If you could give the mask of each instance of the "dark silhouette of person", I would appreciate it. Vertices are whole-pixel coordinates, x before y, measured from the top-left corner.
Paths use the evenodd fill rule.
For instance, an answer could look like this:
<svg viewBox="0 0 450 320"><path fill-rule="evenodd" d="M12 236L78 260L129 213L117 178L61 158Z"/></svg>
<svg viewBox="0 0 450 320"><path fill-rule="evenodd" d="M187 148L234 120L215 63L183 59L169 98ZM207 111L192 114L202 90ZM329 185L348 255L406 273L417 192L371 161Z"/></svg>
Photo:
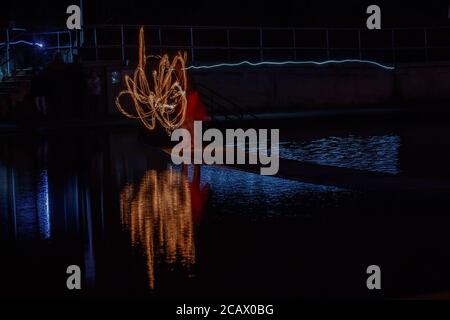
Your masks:
<svg viewBox="0 0 450 320"><path fill-rule="evenodd" d="M37 111L39 115L43 118L47 116L47 94L46 81L45 76L43 71L38 68L33 68L33 75L30 86L31 95L33 96L33 101Z"/></svg>
<svg viewBox="0 0 450 320"><path fill-rule="evenodd" d="M100 106L101 86L101 81L96 71L91 71L90 75L87 81L88 100L89 108L89 113L93 116L98 118L101 114Z"/></svg>
<svg viewBox="0 0 450 320"><path fill-rule="evenodd" d="M74 61L70 66L69 70L71 86L71 111L72 115L76 118L80 118L84 116L85 112L86 83L85 76L83 70L82 61L81 56L77 55L74 57Z"/></svg>
<svg viewBox="0 0 450 320"><path fill-rule="evenodd" d="M54 57L53 61L48 65L46 72L47 72L47 76L49 91L50 112L54 118L58 119L61 118L64 113L64 103L65 91L67 90L65 72L65 66L60 52L57 52Z"/></svg>

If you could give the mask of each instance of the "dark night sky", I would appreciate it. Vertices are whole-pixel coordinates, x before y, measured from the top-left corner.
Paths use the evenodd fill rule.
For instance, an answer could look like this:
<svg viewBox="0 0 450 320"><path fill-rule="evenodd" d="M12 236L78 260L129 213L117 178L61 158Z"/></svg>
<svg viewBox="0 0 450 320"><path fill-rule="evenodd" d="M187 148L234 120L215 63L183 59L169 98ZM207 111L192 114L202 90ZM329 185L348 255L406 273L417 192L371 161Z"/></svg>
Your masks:
<svg viewBox="0 0 450 320"><path fill-rule="evenodd" d="M382 27L412 26L449 25L448 12L449 0L411 1L375 1L353 0L339 1L309 0L245 1L241 0L215 1L202 0L192 1L185 1L176 6L177 2L172 1L138 0L115 1L107 0L85 0L85 15L87 24L100 23L159 24L198 25L243 25L266 26L290 26L313 27L318 26L341 27L364 27L366 17L365 10L369 4L378 4L382 9ZM0 21L3 27L12 19L16 21L16 26L32 27L37 26L41 27L64 26L66 17L65 10L69 4L77 4L79 0L71 0L51 1L47 0L33 1L10 0L10 2L2 1L0 15Z"/></svg>

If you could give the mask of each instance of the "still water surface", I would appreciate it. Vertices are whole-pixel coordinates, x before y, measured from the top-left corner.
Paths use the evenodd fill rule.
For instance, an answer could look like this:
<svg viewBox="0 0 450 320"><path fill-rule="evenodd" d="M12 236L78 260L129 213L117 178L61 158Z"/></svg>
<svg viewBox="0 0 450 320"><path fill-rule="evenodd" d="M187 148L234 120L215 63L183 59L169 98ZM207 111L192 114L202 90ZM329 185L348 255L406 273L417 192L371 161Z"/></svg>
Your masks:
<svg viewBox="0 0 450 320"><path fill-rule="evenodd" d="M0 139L0 244L3 256L0 268L3 286L1 295L18 296L37 293L41 296L65 296L65 267L75 263L83 268L83 296L186 297L274 297L279 298L318 297L373 297L365 288L365 267L374 263L382 266L385 283L383 295L405 297L450 289L450 271L448 197L442 195L366 193L265 176L214 166L181 167L172 165L161 151L138 141L136 131L72 133L30 137L23 135L5 136ZM424 147L423 134L406 131L396 132L334 134L304 138L295 136L280 142L282 157L330 165L397 174L436 175L437 170L425 170L417 162L417 150ZM440 150L441 157L447 157L447 151ZM441 177L446 174L441 166Z"/></svg>

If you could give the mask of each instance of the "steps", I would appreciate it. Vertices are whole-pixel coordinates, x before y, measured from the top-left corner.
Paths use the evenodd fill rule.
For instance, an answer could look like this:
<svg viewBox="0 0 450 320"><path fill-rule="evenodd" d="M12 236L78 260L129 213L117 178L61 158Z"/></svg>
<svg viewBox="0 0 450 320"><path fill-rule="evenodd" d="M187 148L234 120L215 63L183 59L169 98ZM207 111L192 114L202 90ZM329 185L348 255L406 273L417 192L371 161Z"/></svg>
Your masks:
<svg viewBox="0 0 450 320"><path fill-rule="evenodd" d="M213 121L233 121L254 120L258 120L257 116L241 107L237 103L226 97L220 94L214 90L204 85L199 83L195 83L194 86L199 93L202 98L202 101L205 105L207 109L208 113Z"/></svg>
<svg viewBox="0 0 450 320"><path fill-rule="evenodd" d="M23 69L17 70L13 76L9 77L5 77L0 83L0 121L11 117L14 113L14 108L18 103L22 102L29 87L31 81L32 75L32 68Z"/></svg>

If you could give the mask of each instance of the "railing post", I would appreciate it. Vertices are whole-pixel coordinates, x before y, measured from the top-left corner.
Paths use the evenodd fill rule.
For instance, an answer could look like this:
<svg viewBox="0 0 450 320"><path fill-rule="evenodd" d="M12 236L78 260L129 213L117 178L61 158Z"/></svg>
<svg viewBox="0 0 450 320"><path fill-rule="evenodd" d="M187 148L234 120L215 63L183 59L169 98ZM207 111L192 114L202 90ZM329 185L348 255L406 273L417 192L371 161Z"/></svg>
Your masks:
<svg viewBox="0 0 450 320"><path fill-rule="evenodd" d="M69 35L70 51L70 58L71 62L75 62L73 60L73 48L72 37L72 33L73 32L69 31Z"/></svg>
<svg viewBox="0 0 450 320"><path fill-rule="evenodd" d="M195 60L194 51L194 38L193 29L194 28L190 27L190 38L191 42L190 40L191 52L191 61L193 64Z"/></svg>
<svg viewBox="0 0 450 320"><path fill-rule="evenodd" d="M395 37L395 29L392 29L391 32L391 41L392 53L393 63L395 66L396 62L396 54Z"/></svg>
<svg viewBox="0 0 450 320"><path fill-rule="evenodd" d="M263 43L263 30L261 27L259 30L259 34L260 50L260 60L261 62L264 61Z"/></svg>
<svg viewBox="0 0 450 320"><path fill-rule="evenodd" d="M83 46L84 44L84 26L86 22L86 20L84 16L84 11L83 0L80 0L80 6L81 18L80 16L81 23L81 27L79 41L79 47Z"/></svg>
<svg viewBox="0 0 450 320"><path fill-rule="evenodd" d="M8 77L11 76L10 63L10 41L9 28L7 28L6 31L6 52L7 68L6 72Z"/></svg>
<svg viewBox="0 0 450 320"><path fill-rule="evenodd" d="M162 45L162 36L161 29L162 28L158 27L158 36L159 40L160 52L161 57L163 52Z"/></svg>
<svg viewBox="0 0 450 320"><path fill-rule="evenodd" d="M295 61L297 60L297 56L296 41L296 30L294 29L292 29L293 43L293 50L294 54L293 56Z"/></svg>
<svg viewBox="0 0 450 320"><path fill-rule="evenodd" d="M427 64L429 60L428 43L427 29L424 29L424 38L425 54L425 61Z"/></svg>
<svg viewBox="0 0 450 320"><path fill-rule="evenodd" d="M97 28L98 27L94 26L94 38L95 54L95 58L97 62L98 59L98 51L97 36Z"/></svg>
<svg viewBox="0 0 450 320"><path fill-rule="evenodd" d="M77 46L77 54L79 54L79 50L81 46L80 43L79 35L78 31L75 31L75 42Z"/></svg>
<svg viewBox="0 0 450 320"><path fill-rule="evenodd" d="M60 52L60 34L58 30L57 33L57 51Z"/></svg>
<svg viewBox="0 0 450 320"><path fill-rule="evenodd" d="M125 52L124 35L124 27L122 23L121 25L121 52L122 62L125 61Z"/></svg>
<svg viewBox="0 0 450 320"><path fill-rule="evenodd" d="M227 56L229 62L231 59L230 41L230 30L228 29L226 30L227 40Z"/></svg>
<svg viewBox="0 0 450 320"><path fill-rule="evenodd" d="M327 53L327 57L329 60L331 56L330 53L329 37L329 29L326 29L326 47Z"/></svg>
<svg viewBox="0 0 450 320"><path fill-rule="evenodd" d="M361 31L362 30L358 29L358 52L359 58L361 61L362 57L362 52L361 37Z"/></svg>

